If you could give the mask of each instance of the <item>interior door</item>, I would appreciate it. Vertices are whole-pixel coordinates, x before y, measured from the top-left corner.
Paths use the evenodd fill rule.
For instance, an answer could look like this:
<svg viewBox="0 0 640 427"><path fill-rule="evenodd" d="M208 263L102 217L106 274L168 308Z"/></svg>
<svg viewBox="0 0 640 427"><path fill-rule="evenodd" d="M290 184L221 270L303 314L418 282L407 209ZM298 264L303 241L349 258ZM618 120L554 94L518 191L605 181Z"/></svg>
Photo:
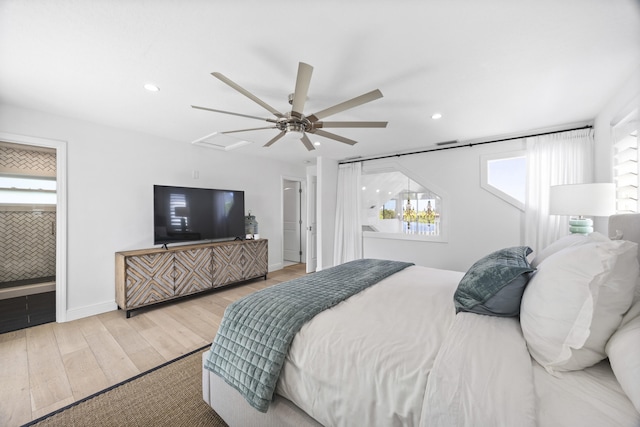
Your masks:
<svg viewBox="0 0 640 427"><path fill-rule="evenodd" d="M301 263L301 220L300 203L301 195L300 193L301 183L297 181L283 180L283 260L297 263Z"/></svg>
<svg viewBox="0 0 640 427"><path fill-rule="evenodd" d="M306 272L308 273L316 271L317 263L317 235L316 204L317 182L317 176L310 176L308 180L307 203L307 236L306 243L307 241L306 254L307 254L306 261Z"/></svg>

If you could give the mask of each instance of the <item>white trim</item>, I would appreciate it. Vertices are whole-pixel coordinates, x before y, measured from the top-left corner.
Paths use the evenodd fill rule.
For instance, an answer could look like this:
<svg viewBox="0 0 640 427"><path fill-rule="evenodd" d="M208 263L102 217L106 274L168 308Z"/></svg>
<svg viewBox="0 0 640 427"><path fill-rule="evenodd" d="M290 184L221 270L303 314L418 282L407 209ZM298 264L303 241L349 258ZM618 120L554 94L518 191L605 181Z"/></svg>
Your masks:
<svg viewBox="0 0 640 427"><path fill-rule="evenodd" d="M638 112L638 105L640 105L640 95L635 95L633 99L628 102L625 107L620 109L618 114L615 115L610 122L610 127L614 127L617 126L623 122L629 120L632 116Z"/></svg>
<svg viewBox="0 0 640 427"><path fill-rule="evenodd" d="M117 310L118 307L115 301L101 302L103 303L93 304L75 309L71 309L66 312L66 321L71 321L108 312Z"/></svg>
<svg viewBox="0 0 640 427"><path fill-rule="evenodd" d="M277 263L269 264L268 268L268 272L271 272L283 269L284 267L284 262L279 262Z"/></svg>
<svg viewBox="0 0 640 427"><path fill-rule="evenodd" d="M281 175L280 186L280 212L279 231L281 238L281 269L284 265L284 199L284 195L283 191L284 181L300 182L300 188L302 191L300 195L300 199L302 208L300 214L300 218L303 222L300 232L301 233L302 245L300 249L303 253L302 259L306 260L306 233L304 233L302 229L306 230L306 218L305 214L306 208L306 179L301 177L285 175Z"/></svg>
<svg viewBox="0 0 640 427"><path fill-rule="evenodd" d="M443 239L442 236L428 235L416 235L412 234L392 233L385 232L363 231L363 238L393 239L400 240L420 241L424 241L438 243L447 243L447 240Z"/></svg>
<svg viewBox="0 0 640 427"><path fill-rule="evenodd" d="M23 145L28 145L52 148L56 149L56 179L57 183L56 224L56 320L59 323L68 321L67 316L67 142L63 141L22 135L0 132L0 140Z"/></svg>

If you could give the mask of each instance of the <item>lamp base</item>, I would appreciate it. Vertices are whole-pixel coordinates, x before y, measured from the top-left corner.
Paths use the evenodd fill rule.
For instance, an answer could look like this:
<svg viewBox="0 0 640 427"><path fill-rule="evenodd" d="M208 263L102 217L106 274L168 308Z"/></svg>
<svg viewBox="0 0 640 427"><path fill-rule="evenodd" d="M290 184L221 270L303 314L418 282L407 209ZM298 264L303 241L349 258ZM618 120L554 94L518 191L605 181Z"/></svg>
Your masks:
<svg viewBox="0 0 640 427"><path fill-rule="evenodd" d="M570 233L575 234L587 235L593 232L593 223L592 219L588 218L570 218L569 223L570 227L569 228Z"/></svg>

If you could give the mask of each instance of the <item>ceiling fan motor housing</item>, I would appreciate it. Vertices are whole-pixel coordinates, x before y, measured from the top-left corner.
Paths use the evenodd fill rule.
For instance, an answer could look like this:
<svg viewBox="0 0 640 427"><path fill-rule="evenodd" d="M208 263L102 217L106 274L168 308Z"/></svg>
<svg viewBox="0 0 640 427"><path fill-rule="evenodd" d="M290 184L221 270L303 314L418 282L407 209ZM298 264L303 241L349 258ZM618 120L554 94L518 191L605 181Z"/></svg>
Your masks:
<svg viewBox="0 0 640 427"><path fill-rule="evenodd" d="M300 118L288 112L286 117L279 118L276 122L276 128L281 131L288 132L295 132L302 133L310 131L312 128L312 124L304 115L300 115Z"/></svg>

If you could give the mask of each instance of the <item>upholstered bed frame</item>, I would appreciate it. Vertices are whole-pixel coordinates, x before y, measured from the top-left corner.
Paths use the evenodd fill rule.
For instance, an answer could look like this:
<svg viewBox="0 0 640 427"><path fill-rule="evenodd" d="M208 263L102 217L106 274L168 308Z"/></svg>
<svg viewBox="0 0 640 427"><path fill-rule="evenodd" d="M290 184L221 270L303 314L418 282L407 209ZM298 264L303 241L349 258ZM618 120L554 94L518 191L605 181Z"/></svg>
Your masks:
<svg viewBox="0 0 640 427"><path fill-rule="evenodd" d="M203 368L203 398L225 421L230 426L293 427L321 427L321 425L291 402L281 396L275 395L267 413L262 413L251 407L239 393L216 374ZM209 353L205 352L203 356L203 364Z"/></svg>
<svg viewBox="0 0 640 427"><path fill-rule="evenodd" d="M316 427L321 425L290 401L276 394L266 414L252 408L238 392L217 375L203 368L203 399L231 426L247 426L251 425L269 427L304 427L311 426ZM624 214L622 215L614 215L609 218L608 234L613 238L619 238L635 242L640 242L640 214ZM208 355L206 351L203 355L203 364ZM640 262L640 252L638 256Z"/></svg>
<svg viewBox="0 0 640 427"><path fill-rule="evenodd" d="M630 241L635 242L640 244L640 214L617 214L609 217L608 229L608 233L611 238L619 238ZM638 257L640 263L640 251Z"/></svg>

